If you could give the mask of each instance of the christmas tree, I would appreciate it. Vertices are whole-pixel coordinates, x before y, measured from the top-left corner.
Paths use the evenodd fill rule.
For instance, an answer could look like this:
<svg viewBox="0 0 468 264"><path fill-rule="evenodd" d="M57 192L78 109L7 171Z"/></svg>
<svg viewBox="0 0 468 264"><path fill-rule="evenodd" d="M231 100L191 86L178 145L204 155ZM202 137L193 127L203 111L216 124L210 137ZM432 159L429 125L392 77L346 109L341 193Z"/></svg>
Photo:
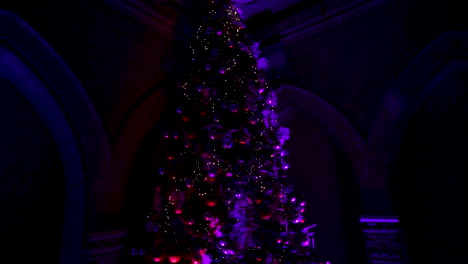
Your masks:
<svg viewBox="0 0 468 264"><path fill-rule="evenodd" d="M187 81L180 84L174 94L176 105L171 110L163 137L164 165L160 168L159 182L155 189L153 208L148 217L149 246L144 253L147 263L249 263L312 263L313 225L305 223L302 215L305 203L288 182L286 175L288 165L285 160L286 152L283 148L284 141L288 138L288 130L279 126L275 109L276 100L274 92L265 81L263 68L256 45L250 45L238 9L226 1L219 3L212 3L208 18L199 26L191 48L193 53L191 73Z"/></svg>

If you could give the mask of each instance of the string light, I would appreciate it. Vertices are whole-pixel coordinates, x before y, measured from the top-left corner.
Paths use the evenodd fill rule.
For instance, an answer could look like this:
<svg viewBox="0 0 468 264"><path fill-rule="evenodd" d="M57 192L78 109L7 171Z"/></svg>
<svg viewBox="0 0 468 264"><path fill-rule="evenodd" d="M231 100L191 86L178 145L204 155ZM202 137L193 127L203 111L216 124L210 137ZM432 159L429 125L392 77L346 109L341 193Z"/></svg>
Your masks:
<svg viewBox="0 0 468 264"><path fill-rule="evenodd" d="M258 45L248 45L239 10L233 6L219 7L214 4L209 17L196 31L195 42L190 46L194 70L188 81L180 85L180 104L174 108L171 118L174 127L163 133L164 145L168 152L165 165L159 171L161 187L155 188L155 209L148 218L152 225L153 243L148 251L154 262L209 264L213 261L223 264L232 263L281 263L285 258L303 260L308 258L311 241L311 232L302 228L304 221L302 214L305 203L284 181L279 175L284 175L289 166L285 161L286 153L283 149L283 143L290 137L286 129L278 126L276 110L276 97L262 76L263 69L259 63Z"/></svg>

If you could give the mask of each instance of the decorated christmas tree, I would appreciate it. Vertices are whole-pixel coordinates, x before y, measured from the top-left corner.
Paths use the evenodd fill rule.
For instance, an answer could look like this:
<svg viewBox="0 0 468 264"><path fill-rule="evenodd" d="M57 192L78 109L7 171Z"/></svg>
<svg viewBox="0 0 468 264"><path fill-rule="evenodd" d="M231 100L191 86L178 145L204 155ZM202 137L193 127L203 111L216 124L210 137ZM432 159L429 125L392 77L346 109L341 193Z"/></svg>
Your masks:
<svg viewBox="0 0 468 264"><path fill-rule="evenodd" d="M286 173L288 166L285 158L286 152L283 148L284 141L289 137L287 129L279 126L275 109L276 100L274 92L265 82L263 67L256 45L250 45L240 15L240 11L228 1L212 3L208 18L198 28L191 48L193 53L190 76L186 82L181 82L174 94L176 104L170 111L166 129L163 133L164 164L160 169L151 212L148 216L147 230L150 235L149 244L143 253L147 263L248 263L313 263L313 225L304 221L303 214L305 203L287 180Z"/></svg>

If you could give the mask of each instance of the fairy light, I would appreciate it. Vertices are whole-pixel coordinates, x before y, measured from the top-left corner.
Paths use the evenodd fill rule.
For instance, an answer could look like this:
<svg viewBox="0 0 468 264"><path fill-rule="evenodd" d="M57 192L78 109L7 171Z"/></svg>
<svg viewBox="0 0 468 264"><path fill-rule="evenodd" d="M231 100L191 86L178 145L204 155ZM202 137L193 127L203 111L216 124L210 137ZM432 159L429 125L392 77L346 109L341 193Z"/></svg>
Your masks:
<svg viewBox="0 0 468 264"><path fill-rule="evenodd" d="M180 85L180 103L173 112L176 127L164 133L165 145L171 154L166 155L166 164L158 176L165 184L158 192L159 202L149 220L158 228L153 228L154 246L149 252L156 252L162 255L152 256L153 262L167 261L175 263L209 264L213 261L224 264L242 256L247 263L271 263L274 258L280 262L294 255L306 255L307 249L313 241L311 231L300 232L304 221L302 214L305 203L296 193L289 191L284 183L279 181L280 175L284 175L289 166L284 160L287 154L282 145L290 136L286 128L279 127L275 108L277 101L273 91L260 75L265 68L260 62L258 44L251 46L244 44L244 28L237 8L231 5L226 8L210 10L211 17L197 28L194 43L190 46L194 68L192 78ZM174 255L158 245L175 237L186 237L177 241L192 241L195 245L178 245L181 254ZM261 223L270 223L262 229L265 233L260 236L253 236ZM263 240L262 236L274 237L272 240ZM306 240L296 234L306 234ZM271 256L265 258L257 254Z"/></svg>

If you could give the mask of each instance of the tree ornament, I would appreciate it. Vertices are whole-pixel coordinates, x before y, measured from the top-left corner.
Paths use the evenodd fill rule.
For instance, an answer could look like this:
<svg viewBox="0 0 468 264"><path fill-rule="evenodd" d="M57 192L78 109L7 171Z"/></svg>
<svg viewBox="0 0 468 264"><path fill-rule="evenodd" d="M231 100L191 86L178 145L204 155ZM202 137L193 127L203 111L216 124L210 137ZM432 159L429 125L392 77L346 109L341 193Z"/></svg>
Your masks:
<svg viewBox="0 0 468 264"><path fill-rule="evenodd" d="M168 259L170 263L178 263L180 261L181 257L179 256L169 256Z"/></svg>
<svg viewBox="0 0 468 264"><path fill-rule="evenodd" d="M158 256L153 258L153 262L158 263L162 262L163 261L162 257Z"/></svg>
<svg viewBox="0 0 468 264"><path fill-rule="evenodd" d="M226 67L222 66L219 68L219 73L221 74L225 74L226 72Z"/></svg>
<svg viewBox="0 0 468 264"><path fill-rule="evenodd" d="M248 118L248 122L252 125L253 125L257 124L258 118L257 116L251 116Z"/></svg>
<svg viewBox="0 0 468 264"><path fill-rule="evenodd" d="M230 105L230 111L234 113L238 112L239 110L239 105L234 103Z"/></svg>
<svg viewBox="0 0 468 264"><path fill-rule="evenodd" d="M151 241L142 253L136 250L130 255L144 257L145 263L218 264L289 264L310 263L309 252L313 232L304 229L304 203L287 182L285 171L289 165L284 160L284 143L289 137L289 130L278 126L275 92L267 85L262 74L268 63L260 56L259 43L252 47L248 42L238 9L230 4L230 0L214 0L209 18L202 23L196 33L194 42L191 46L193 66L190 77L184 82L179 83L173 94L175 105L166 113L166 127L162 129L162 165L151 187L154 192L146 230L151 233L147 238Z"/></svg>
<svg viewBox="0 0 468 264"><path fill-rule="evenodd" d="M223 148L228 149L232 148L233 144L232 135L229 133L227 133L224 137L223 144Z"/></svg>

